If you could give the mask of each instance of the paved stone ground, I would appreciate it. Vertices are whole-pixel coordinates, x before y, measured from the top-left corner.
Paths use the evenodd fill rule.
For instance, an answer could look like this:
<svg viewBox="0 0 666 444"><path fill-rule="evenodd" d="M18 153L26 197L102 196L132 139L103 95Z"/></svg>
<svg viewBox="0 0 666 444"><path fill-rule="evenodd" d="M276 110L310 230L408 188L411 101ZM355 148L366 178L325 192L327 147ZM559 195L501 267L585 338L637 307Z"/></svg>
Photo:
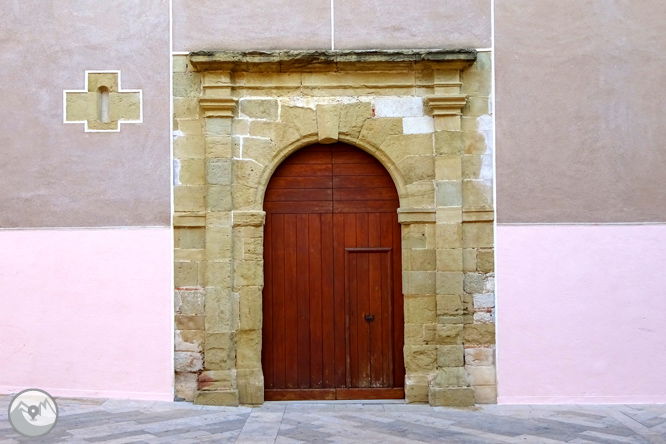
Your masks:
<svg viewBox="0 0 666 444"><path fill-rule="evenodd" d="M460 409L389 403L342 404L338 403L267 403L259 408L195 406L189 403L180 403L56 398L61 415L55 429L43 439L24 438L13 432L6 415L11 396L0 395L0 443L30 442L121 443L272 443L285 444L308 443L507 443L666 443L666 405L526 406L494 405Z"/></svg>

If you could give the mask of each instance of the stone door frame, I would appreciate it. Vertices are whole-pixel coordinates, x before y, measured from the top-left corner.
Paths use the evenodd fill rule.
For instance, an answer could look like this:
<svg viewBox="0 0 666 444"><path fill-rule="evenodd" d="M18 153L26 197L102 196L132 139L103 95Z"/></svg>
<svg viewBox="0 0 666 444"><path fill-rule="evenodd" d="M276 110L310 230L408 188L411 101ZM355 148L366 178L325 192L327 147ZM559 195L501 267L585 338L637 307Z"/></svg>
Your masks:
<svg viewBox="0 0 666 444"><path fill-rule="evenodd" d="M261 370L264 194L271 176L280 163L298 149L316 143L344 142L370 153L382 163L393 179L400 198L399 221L402 227L403 289L405 300L405 392L408 402L429 402L433 405L472 405L481 393L494 390L494 365L484 365L485 380L470 366L472 354L494 353L494 323L477 322L470 289L487 281L488 273L479 273L477 258L480 250L493 251L493 217L492 193L475 176L481 154L465 154L479 139L478 125L471 125L475 95L489 94L490 72L479 64L474 50L448 51L203 52L190 54L183 75L174 79L176 101L180 90L189 95L189 105L176 107L177 130L202 143L203 154L181 162L180 177L187 179L195 174L187 168L204 168L200 183L176 185L174 225L177 239L179 227L200 227L206 235L195 258L176 252L176 288L183 289L193 282L203 295L202 362L197 371L196 403L221 405L260 404L264 401L263 374ZM377 100L413 99L426 106L427 113L408 130L406 121L389 107L376 116ZM197 264L196 279L180 280L179 269L192 270L192 262Z"/></svg>

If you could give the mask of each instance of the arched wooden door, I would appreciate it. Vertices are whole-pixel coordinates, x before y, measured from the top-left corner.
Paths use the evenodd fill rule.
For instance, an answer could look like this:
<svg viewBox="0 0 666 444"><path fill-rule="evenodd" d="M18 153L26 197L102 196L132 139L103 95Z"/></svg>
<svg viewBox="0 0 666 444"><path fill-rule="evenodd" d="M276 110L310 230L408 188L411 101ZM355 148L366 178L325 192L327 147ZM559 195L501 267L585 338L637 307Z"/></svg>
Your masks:
<svg viewBox="0 0 666 444"><path fill-rule="evenodd" d="M331 145L316 145L299 150L277 168L267 188L264 203L266 214L264 254L265 280L263 295L263 339L262 358L266 400L335 399L404 399L404 373L403 349L404 339L400 228L397 218L398 196L393 181L385 169L375 158L359 149L340 143Z"/></svg>

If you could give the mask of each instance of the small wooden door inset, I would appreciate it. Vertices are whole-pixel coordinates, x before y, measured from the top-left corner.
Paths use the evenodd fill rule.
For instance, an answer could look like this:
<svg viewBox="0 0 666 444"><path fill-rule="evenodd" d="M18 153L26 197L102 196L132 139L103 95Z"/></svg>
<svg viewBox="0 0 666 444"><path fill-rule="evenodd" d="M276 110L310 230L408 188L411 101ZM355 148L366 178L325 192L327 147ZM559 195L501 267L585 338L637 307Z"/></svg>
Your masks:
<svg viewBox="0 0 666 444"><path fill-rule="evenodd" d="M403 328L403 303L401 279L400 228L397 219L398 197L392 180L382 165L367 153L344 144L310 146L290 156L275 172L266 191L264 207L266 214L264 257L265 267L263 298L263 339L262 358L266 400L404 398Z"/></svg>

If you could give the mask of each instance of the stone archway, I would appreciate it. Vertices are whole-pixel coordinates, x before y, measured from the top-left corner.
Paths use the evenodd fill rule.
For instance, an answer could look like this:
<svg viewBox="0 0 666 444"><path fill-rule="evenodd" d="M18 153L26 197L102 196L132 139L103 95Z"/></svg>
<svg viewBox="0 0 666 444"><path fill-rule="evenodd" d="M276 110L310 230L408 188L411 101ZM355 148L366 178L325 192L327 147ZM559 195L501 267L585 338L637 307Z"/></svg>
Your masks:
<svg viewBox="0 0 666 444"><path fill-rule="evenodd" d="M195 282L205 301L202 331L203 364L199 367L195 402L209 404L258 404L264 401L264 382L261 362L262 316L264 194L272 173L288 155L307 144L343 141L364 149L381 162L392 177L399 194L398 218L402 228L402 269L405 321L405 393L408 401L428 401L434 405L473 405L476 393L494 390L494 379L482 379L476 370L465 365L465 351L480 348L493 352L494 324L475 321L471 290L489 276L477 267L476 254L492 248L492 190L473 178L479 157L464 154L479 138L476 126L463 116L473 112L468 104L463 72L477 59L474 51L405 51L369 53L340 52L192 53L183 76L176 82L189 97L175 104L178 129L189 140L197 140L203 156L190 145L174 146L193 157L181 160L181 177L189 178L195 168L203 168L201 181L175 187L176 214L173 221L177 231L196 228L204 235L201 253L186 253L177 245L176 288ZM489 72L475 70L474 88L489 81ZM484 365L484 375L494 372L492 365ZM191 273L181 280L180 268ZM474 253L474 264L464 259Z"/></svg>

